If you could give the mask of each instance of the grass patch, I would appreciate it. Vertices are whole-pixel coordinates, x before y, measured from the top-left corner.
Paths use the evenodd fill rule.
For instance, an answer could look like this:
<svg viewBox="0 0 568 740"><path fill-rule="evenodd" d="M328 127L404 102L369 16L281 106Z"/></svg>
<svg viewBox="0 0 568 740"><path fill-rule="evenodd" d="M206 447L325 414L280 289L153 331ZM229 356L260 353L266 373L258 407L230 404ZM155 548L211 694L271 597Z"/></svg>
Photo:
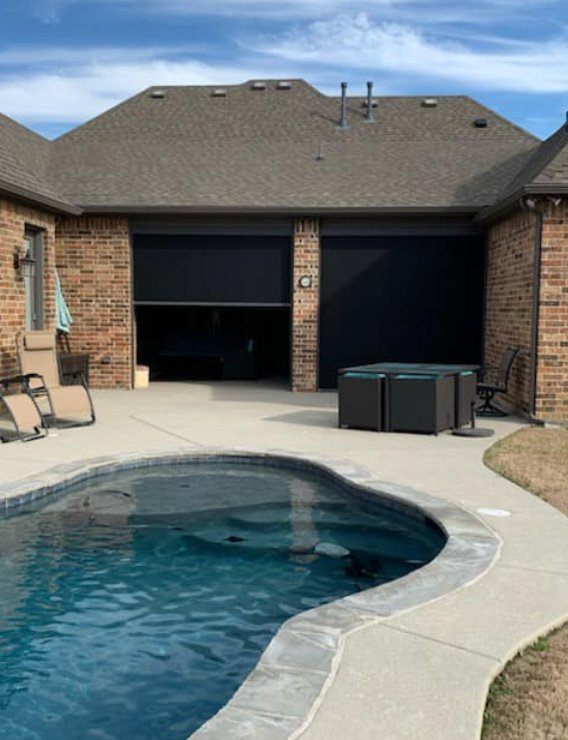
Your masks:
<svg viewBox="0 0 568 740"><path fill-rule="evenodd" d="M514 658L494 681L489 692L484 717L483 740L568 740L568 623L548 636L537 639L534 644ZM532 427L523 429L496 443L485 454L484 461L491 469L530 491L568 515L568 429Z"/></svg>
<svg viewBox="0 0 568 740"><path fill-rule="evenodd" d="M488 467L533 493L568 515L568 430L558 427L545 428L539 427L532 427L518 431L496 443L485 453L484 461Z"/></svg>
<svg viewBox="0 0 568 740"><path fill-rule="evenodd" d="M565 625L545 638L540 638L531 646L515 657L495 680L490 689L484 715L482 740L566 740L568 736L568 672L567 668L568 648L568 626Z"/></svg>

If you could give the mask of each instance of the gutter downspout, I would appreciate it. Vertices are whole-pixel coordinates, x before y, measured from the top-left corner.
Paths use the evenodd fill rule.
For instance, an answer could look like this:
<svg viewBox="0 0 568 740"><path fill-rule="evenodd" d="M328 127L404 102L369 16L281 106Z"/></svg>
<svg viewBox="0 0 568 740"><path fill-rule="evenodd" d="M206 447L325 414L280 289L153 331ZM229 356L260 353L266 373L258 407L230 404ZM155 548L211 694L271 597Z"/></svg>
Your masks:
<svg viewBox="0 0 568 740"><path fill-rule="evenodd" d="M545 421L536 416L537 383L537 363L539 328L540 290L542 254L542 238L543 216L542 212L537 206L537 202L532 199L522 199L521 206L535 214L534 258L533 263L533 287L531 313L531 332L530 365L529 411L528 418L530 423L541 426L545 426Z"/></svg>

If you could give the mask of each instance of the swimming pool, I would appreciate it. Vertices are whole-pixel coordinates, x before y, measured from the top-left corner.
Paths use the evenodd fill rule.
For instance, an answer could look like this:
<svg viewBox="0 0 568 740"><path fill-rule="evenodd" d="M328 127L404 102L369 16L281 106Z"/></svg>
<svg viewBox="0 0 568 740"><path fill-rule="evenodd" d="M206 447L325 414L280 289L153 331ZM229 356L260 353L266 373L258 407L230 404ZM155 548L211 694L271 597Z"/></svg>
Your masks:
<svg viewBox="0 0 568 740"><path fill-rule="evenodd" d="M255 665L268 642L286 619L313 607L403 576L435 557L445 544L445 535L427 520L361 497L342 484L312 472L237 462L226 463L209 461L154 467L109 475L91 483L81 483L43 507L0 522L0 727L8 738L184 738L223 706Z"/></svg>

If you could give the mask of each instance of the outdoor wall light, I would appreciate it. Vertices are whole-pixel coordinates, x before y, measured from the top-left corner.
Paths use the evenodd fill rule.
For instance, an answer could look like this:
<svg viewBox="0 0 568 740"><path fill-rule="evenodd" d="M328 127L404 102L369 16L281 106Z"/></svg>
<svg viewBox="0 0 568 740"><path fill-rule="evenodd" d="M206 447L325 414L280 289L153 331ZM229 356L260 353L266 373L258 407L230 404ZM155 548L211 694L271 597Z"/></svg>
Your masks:
<svg viewBox="0 0 568 740"><path fill-rule="evenodd" d="M302 288L310 288L312 285L312 277L309 275L302 275L299 279L299 286Z"/></svg>
<svg viewBox="0 0 568 740"><path fill-rule="evenodd" d="M28 250L24 250L23 256L16 247L13 254L13 261L14 269L18 272L25 278L32 278L36 261L32 256Z"/></svg>

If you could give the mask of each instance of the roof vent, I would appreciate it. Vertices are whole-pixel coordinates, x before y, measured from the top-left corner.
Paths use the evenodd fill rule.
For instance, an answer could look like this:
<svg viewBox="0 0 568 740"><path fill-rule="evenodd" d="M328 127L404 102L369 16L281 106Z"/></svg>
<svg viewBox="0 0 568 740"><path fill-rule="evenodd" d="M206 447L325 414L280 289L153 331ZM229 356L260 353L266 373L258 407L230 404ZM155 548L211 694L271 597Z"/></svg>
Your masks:
<svg viewBox="0 0 568 740"><path fill-rule="evenodd" d="M160 89L150 90L149 97L150 97L154 99L161 99L165 98L165 91Z"/></svg>
<svg viewBox="0 0 568 740"><path fill-rule="evenodd" d="M228 91L224 88L215 88L212 92L212 97L226 97Z"/></svg>
<svg viewBox="0 0 568 740"><path fill-rule="evenodd" d="M289 81L285 80L281 80L276 83L276 89L281 90L287 90L291 89L292 85L293 84Z"/></svg>
<svg viewBox="0 0 568 740"><path fill-rule="evenodd" d="M422 102L422 106L426 108L436 108L438 105L438 99L436 98L424 98Z"/></svg>
<svg viewBox="0 0 568 740"><path fill-rule="evenodd" d="M478 118L474 120L474 127L479 128L486 128L488 124L487 119L483 118Z"/></svg>
<svg viewBox="0 0 568 740"><path fill-rule="evenodd" d="M367 112L365 120L368 123L374 123L373 108L373 82L368 80L367 85L367 97L366 106Z"/></svg>
<svg viewBox="0 0 568 740"><path fill-rule="evenodd" d="M341 101L340 118L339 127L344 130L349 128L347 120L347 92L348 82L341 82Z"/></svg>
<svg viewBox="0 0 568 740"><path fill-rule="evenodd" d="M266 90L266 83L263 81L253 81L251 87L254 90Z"/></svg>

